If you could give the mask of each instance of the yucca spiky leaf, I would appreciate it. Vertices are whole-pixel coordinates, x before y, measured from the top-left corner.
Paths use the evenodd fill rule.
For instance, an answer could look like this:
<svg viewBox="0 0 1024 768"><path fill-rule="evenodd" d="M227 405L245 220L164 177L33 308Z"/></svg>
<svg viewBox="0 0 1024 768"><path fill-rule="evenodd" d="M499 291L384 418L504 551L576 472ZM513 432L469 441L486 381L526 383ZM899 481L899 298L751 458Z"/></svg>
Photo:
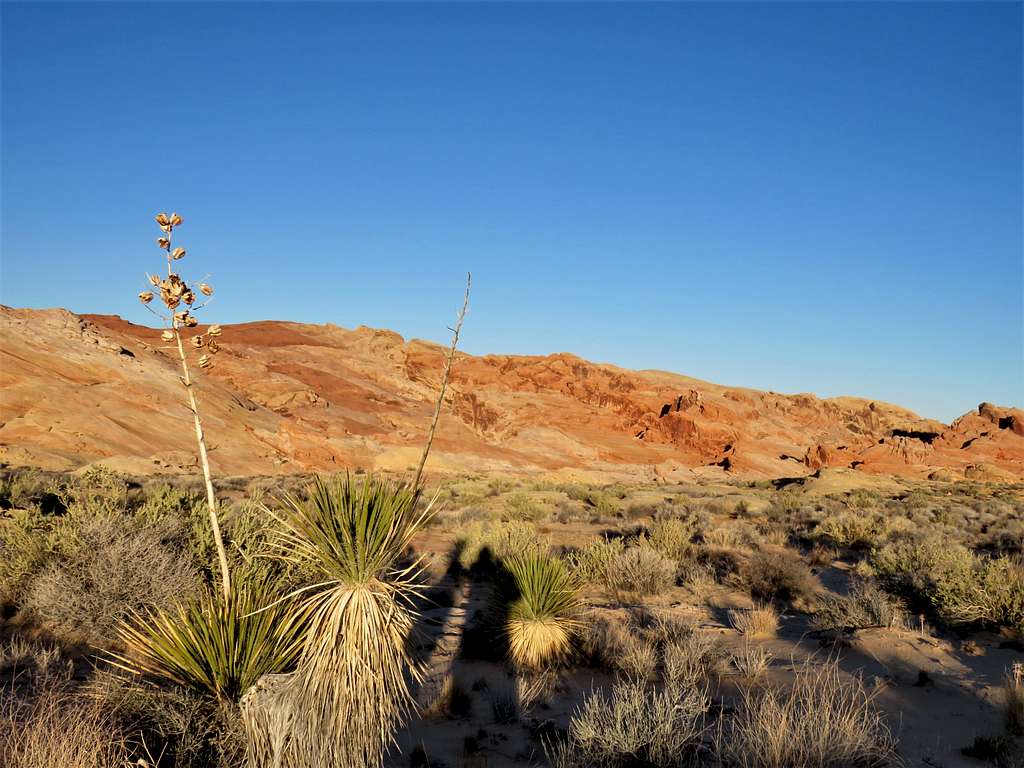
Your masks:
<svg viewBox="0 0 1024 768"><path fill-rule="evenodd" d="M114 655L114 664L134 673L164 678L185 686L212 694L221 700L237 701L262 675L284 671L295 664L300 652L305 630L302 614L286 601L282 601L272 582L266 579L250 579L235 586L227 598L209 593L169 611L157 611L144 615L136 614L128 621L121 622L118 632L127 652Z"/></svg>
<svg viewBox="0 0 1024 768"><path fill-rule="evenodd" d="M310 625L295 679L296 732L291 735L291 748L315 751L325 763L358 767L379 765L397 727L412 705L406 673L417 679L421 670L409 653L407 641L416 617L411 601L421 591L420 560L407 557L412 538L432 516L432 504L417 512L418 494L411 486L368 477L360 481L348 477L334 483L318 478L308 490L308 499L288 498L281 511L272 512L280 526L272 540L281 558L316 572L320 582L304 591L299 601Z"/></svg>
<svg viewBox="0 0 1024 768"><path fill-rule="evenodd" d="M508 603L504 628L512 661L519 666L535 669L565 658L571 653L572 640L580 625L578 618L580 607L578 583L561 560L541 552L532 552L510 558L503 563L508 575L504 592Z"/></svg>

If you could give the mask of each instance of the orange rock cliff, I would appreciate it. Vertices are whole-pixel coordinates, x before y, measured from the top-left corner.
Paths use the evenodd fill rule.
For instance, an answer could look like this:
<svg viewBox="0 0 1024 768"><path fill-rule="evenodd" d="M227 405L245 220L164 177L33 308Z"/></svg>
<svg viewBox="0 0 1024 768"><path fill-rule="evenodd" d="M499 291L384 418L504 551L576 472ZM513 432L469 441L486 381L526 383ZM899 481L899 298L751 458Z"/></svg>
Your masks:
<svg viewBox="0 0 1024 768"><path fill-rule="evenodd" d="M544 356L474 356L458 353L431 460L432 472L586 473L649 480L679 480L696 476L779 477L809 474L823 467L844 467L867 473L950 479L1024 480L1024 411L984 403L947 426L897 406L850 397L822 399L806 394L788 395L722 386L666 372L625 370L563 354ZM198 393L215 472L228 475L275 474L360 467L402 471L415 464L430 419L445 349L384 330L277 322L255 322L224 327L223 345L215 367L198 375ZM159 339L160 330L134 325L114 316L78 316L64 310L0 309L0 462L70 470L96 461L135 474L176 473L194 469L194 437L186 413L174 358Z"/></svg>

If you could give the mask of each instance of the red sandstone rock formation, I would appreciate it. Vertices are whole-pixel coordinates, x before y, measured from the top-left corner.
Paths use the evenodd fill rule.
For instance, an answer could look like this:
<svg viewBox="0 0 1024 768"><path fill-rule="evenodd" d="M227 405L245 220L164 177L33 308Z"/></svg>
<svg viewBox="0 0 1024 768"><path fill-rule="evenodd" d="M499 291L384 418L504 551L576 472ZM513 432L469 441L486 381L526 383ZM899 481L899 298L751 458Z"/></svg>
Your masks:
<svg viewBox="0 0 1024 768"><path fill-rule="evenodd" d="M582 471L667 480L698 474L772 477L808 474L823 467L848 467L863 472L925 477L938 472L984 479L1024 478L1024 411L986 404L946 426L896 406L849 397L823 400L808 394L787 395L721 386L670 373L625 370L563 354L540 357L459 355L430 465L434 471ZM198 391L216 471L223 475L261 474L361 467L403 470L414 464L423 439L442 366L443 348L428 342L404 340L391 331L261 321L226 327L216 367L201 376ZM67 469L98 461L138 474L191 470L193 438L184 419L173 359L163 350L158 330L133 325L114 316L77 316L63 310L0 309L0 462Z"/></svg>

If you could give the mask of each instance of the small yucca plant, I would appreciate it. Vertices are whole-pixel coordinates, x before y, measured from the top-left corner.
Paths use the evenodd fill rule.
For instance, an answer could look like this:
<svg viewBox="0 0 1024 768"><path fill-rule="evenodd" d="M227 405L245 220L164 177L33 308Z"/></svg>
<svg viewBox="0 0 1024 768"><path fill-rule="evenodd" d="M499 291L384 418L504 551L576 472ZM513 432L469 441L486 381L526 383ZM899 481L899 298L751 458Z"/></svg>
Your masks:
<svg viewBox="0 0 1024 768"><path fill-rule="evenodd" d="M411 539L432 517L432 504L417 512L419 495L413 486L367 477L361 481L349 478L331 483L318 478L309 489L307 500L289 497L280 511L267 510L280 524L272 540L283 560L314 570L319 582L295 593L300 611L308 617L308 632L291 687L292 732L284 747L293 755L272 757L287 764L298 754L311 765L379 766L398 726L413 704L407 680L420 678L420 667L410 654L407 643L416 615L411 602L421 591L421 560L407 560Z"/></svg>
<svg viewBox="0 0 1024 768"><path fill-rule="evenodd" d="M138 674L160 677L214 696L219 700L236 702L262 675L284 671L295 664L301 649L305 628L301 614L294 611L292 606L280 600L271 582L266 579L251 579L237 584L227 598L208 593L196 601L178 605L173 611L152 613L121 624L119 633L127 652L114 656L115 663L123 669Z"/></svg>
<svg viewBox="0 0 1024 768"><path fill-rule="evenodd" d="M581 627L578 617L580 609L579 588L577 581L561 560L540 552L532 552L510 558L503 563L507 573L505 584L498 590L498 600L506 603L504 629L511 659L516 665L530 669L537 669L566 658L571 653L573 637Z"/></svg>

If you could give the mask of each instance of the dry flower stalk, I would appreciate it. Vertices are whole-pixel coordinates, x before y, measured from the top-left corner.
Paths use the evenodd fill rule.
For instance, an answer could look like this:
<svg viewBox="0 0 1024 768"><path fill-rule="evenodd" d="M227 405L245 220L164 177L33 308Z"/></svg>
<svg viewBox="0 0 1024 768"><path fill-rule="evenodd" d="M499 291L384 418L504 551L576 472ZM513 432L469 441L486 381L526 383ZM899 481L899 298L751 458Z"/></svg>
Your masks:
<svg viewBox="0 0 1024 768"><path fill-rule="evenodd" d="M182 224L182 218L176 213L160 213L155 218L158 225L165 234L157 239L157 244L167 255L167 277L161 280L157 275L149 276L149 282L159 290L160 299L170 312L169 317L158 313L149 306L154 297L153 291L144 291L139 294L140 301L169 324L169 328L161 333L161 339L166 342L175 342L182 369L181 381L186 390L189 407L192 413L200 461L204 476L210 521L217 550L225 600L229 597L231 589L229 570L225 547L219 523L207 449L183 336L184 329L197 327L198 320L193 313L206 305L196 305L196 294L173 269L173 263L187 255L183 247L172 248L173 229ZM204 353L195 361L200 368L207 369L213 366L213 357L219 349L215 343L205 344L202 333L189 338L189 346ZM198 291L208 298L214 290L205 283L199 283ZM220 336L223 330L215 324L206 331L211 336ZM178 309L183 303L187 309Z"/></svg>
<svg viewBox="0 0 1024 768"><path fill-rule="evenodd" d="M420 491L420 483L425 465L430 452L450 376L452 366L463 323L468 310L468 305L471 287L471 274L467 272L467 279L463 305L457 316L455 326L449 329L453 334L452 340L446 358L437 401L423 451L414 477L413 488Z"/></svg>

